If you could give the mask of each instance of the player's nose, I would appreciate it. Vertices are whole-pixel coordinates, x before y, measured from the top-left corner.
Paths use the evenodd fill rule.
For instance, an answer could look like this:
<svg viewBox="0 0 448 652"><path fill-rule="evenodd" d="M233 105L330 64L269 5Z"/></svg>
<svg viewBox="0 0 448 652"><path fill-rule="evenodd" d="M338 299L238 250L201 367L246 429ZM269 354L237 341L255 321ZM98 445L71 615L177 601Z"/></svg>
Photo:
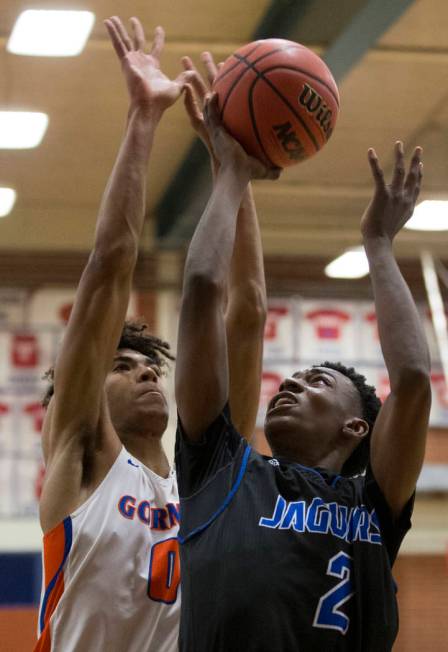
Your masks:
<svg viewBox="0 0 448 652"><path fill-rule="evenodd" d="M151 367L144 365L139 365L137 368L137 382L157 382L158 378L156 371Z"/></svg>
<svg viewBox="0 0 448 652"><path fill-rule="evenodd" d="M278 391L289 391L297 393L304 391L305 385L303 379L295 378L297 377L289 377L285 378Z"/></svg>

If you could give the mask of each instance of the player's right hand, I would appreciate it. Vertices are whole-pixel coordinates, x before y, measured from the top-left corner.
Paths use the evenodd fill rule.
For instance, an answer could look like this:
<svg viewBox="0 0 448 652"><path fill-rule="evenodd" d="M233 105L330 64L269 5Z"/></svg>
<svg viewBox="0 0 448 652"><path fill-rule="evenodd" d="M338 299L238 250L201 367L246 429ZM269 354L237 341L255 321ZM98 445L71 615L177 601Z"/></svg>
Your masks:
<svg viewBox="0 0 448 652"><path fill-rule="evenodd" d="M215 155L222 167L228 165L242 173L246 173L249 179L278 179L282 170L279 168L269 168L257 159L248 155L240 144L226 131L221 122L219 114L218 101L218 96L216 92L206 96L204 107L204 124L211 142Z"/></svg>
<svg viewBox="0 0 448 652"><path fill-rule="evenodd" d="M407 174L405 167L403 144L400 140L395 143L395 158L391 182L387 184L375 150L371 148L368 152L368 158L374 182L374 194L361 220L361 230L364 240L379 238L385 238L391 242L412 215L418 198L421 186L423 166L421 159L422 155L422 147L416 147L412 156Z"/></svg>

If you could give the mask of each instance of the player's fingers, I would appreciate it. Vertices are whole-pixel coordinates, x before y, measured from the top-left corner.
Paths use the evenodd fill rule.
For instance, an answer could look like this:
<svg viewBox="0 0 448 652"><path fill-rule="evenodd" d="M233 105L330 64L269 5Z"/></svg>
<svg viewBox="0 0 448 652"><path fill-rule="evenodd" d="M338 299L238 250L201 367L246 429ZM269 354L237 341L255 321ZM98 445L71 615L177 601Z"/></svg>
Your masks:
<svg viewBox="0 0 448 652"><path fill-rule="evenodd" d="M104 22L106 28L113 46L117 54L120 59L126 55L127 51L115 26L111 19L105 19Z"/></svg>
<svg viewBox="0 0 448 652"><path fill-rule="evenodd" d="M408 194L413 195L416 187L420 184L422 174L421 165L422 147L416 147L410 163L409 170L406 178L405 185L405 189Z"/></svg>
<svg viewBox="0 0 448 652"><path fill-rule="evenodd" d="M195 98L192 86L189 84L185 84L185 90L184 103L188 114L193 124L197 124L197 123L202 121L203 117Z"/></svg>
<svg viewBox="0 0 448 652"><path fill-rule="evenodd" d="M221 125L220 116L219 118L218 98L217 93L211 93L206 96L204 107L204 117L207 125L213 128L219 128Z"/></svg>
<svg viewBox="0 0 448 652"><path fill-rule="evenodd" d="M375 184L378 189L384 190L385 186L384 179L384 174L380 166L376 152L372 147L368 151L368 160L375 183Z"/></svg>
<svg viewBox="0 0 448 652"><path fill-rule="evenodd" d="M159 59L164 47L165 39L165 34L164 29L160 26L156 26L154 33L154 37L151 52L151 54L154 58Z"/></svg>
<svg viewBox="0 0 448 652"><path fill-rule="evenodd" d="M133 48L132 42L121 20L117 16L113 16L110 20L112 21L115 28L119 35L121 40L125 47L128 52L132 50Z"/></svg>
<svg viewBox="0 0 448 652"><path fill-rule="evenodd" d="M416 202L420 193L422 180L423 176L423 163L420 161L418 169L418 181L415 186L413 193L413 204L415 205Z"/></svg>
<svg viewBox="0 0 448 652"><path fill-rule="evenodd" d="M182 63L185 69L192 72L191 82L195 91L203 103L205 97L209 90L203 79L190 57L186 56L182 58Z"/></svg>
<svg viewBox="0 0 448 652"><path fill-rule="evenodd" d="M217 65L217 74L219 74L224 65L224 62L219 62Z"/></svg>
<svg viewBox="0 0 448 652"><path fill-rule="evenodd" d="M194 76L194 72L192 71L183 71L174 80L180 87L182 91L186 85L187 84L192 84Z"/></svg>
<svg viewBox="0 0 448 652"><path fill-rule="evenodd" d="M391 187L392 192L396 194L400 192L402 188L405 177L405 173L404 154L403 144L401 141L397 141L395 145L395 162L393 174L392 176Z"/></svg>
<svg viewBox="0 0 448 652"><path fill-rule="evenodd" d="M206 51L201 54L201 60L203 64L206 71L206 76L211 87L217 75L217 67L214 61L213 57L211 53Z"/></svg>
<svg viewBox="0 0 448 652"><path fill-rule="evenodd" d="M144 51L146 46L146 42L143 27L139 19L133 16L130 20L133 32L134 49Z"/></svg>
<svg viewBox="0 0 448 652"><path fill-rule="evenodd" d="M184 68L184 70L191 71L196 70L196 69L192 60L189 56L183 56L181 59L182 64Z"/></svg>

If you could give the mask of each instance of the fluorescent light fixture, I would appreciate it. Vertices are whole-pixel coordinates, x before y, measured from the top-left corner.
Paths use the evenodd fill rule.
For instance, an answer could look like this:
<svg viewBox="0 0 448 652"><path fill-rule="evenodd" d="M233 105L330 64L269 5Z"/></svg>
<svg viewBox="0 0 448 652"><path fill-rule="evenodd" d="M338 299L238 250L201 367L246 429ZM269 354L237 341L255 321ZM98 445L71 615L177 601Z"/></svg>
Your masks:
<svg viewBox="0 0 448 652"><path fill-rule="evenodd" d="M88 38L94 23L95 15L90 11L38 10L26 10L18 17L7 45L7 49L10 53L34 56L74 56L79 54L83 49Z"/></svg>
<svg viewBox="0 0 448 652"><path fill-rule="evenodd" d="M48 118L47 114L36 112L8 111L0 111L0 149L26 149L38 146L42 140L48 125Z"/></svg>
<svg viewBox="0 0 448 652"><path fill-rule="evenodd" d="M363 247L357 247L346 251L340 256L334 260L325 267L325 274L332 278L359 278L369 274L369 267L367 258L365 253Z"/></svg>
<svg viewBox="0 0 448 652"><path fill-rule="evenodd" d="M10 213L12 209L16 199L16 193L13 189L5 187L0 187L0 217L3 217Z"/></svg>
<svg viewBox="0 0 448 652"><path fill-rule="evenodd" d="M404 227L408 229L426 231L441 231L448 230L448 201L432 200L424 200L415 209L412 217Z"/></svg>

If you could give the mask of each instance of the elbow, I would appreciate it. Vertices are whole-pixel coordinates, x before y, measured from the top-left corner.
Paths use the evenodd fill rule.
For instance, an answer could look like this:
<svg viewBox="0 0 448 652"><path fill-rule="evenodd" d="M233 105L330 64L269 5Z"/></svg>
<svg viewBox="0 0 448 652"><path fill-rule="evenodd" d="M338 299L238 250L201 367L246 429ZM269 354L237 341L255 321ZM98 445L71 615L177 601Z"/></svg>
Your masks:
<svg viewBox="0 0 448 652"><path fill-rule="evenodd" d="M391 381L391 388L395 393L404 392L415 397L419 396L423 398L431 396L430 368L425 365L420 366L416 365L402 369L393 383Z"/></svg>
<svg viewBox="0 0 448 652"><path fill-rule="evenodd" d="M186 268L184 278L183 291L183 295L205 302L209 302L215 300L219 300L223 301L225 294L225 284L222 283L213 272L199 268L191 269Z"/></svg>
<svg viewBox="0 0 448 652"><path fill-rule="evenodd" d="M246 331L252 336L255 333L259 333L264 331L267 315L267 301L265 287L254 281L249 281L242 286L232 287L229 294L228 311L228 317L233 323L237 324L240 333Z"/></svg>
<svg viewBox="0 0 448 652"><path fill-rule="evenodd" d="M105 276L121 276L131 274L136 264L138 256L138 245L131 237L128 240L106 246L95 246L89 258L89 266L92 266L96 272Z"/></svg>

